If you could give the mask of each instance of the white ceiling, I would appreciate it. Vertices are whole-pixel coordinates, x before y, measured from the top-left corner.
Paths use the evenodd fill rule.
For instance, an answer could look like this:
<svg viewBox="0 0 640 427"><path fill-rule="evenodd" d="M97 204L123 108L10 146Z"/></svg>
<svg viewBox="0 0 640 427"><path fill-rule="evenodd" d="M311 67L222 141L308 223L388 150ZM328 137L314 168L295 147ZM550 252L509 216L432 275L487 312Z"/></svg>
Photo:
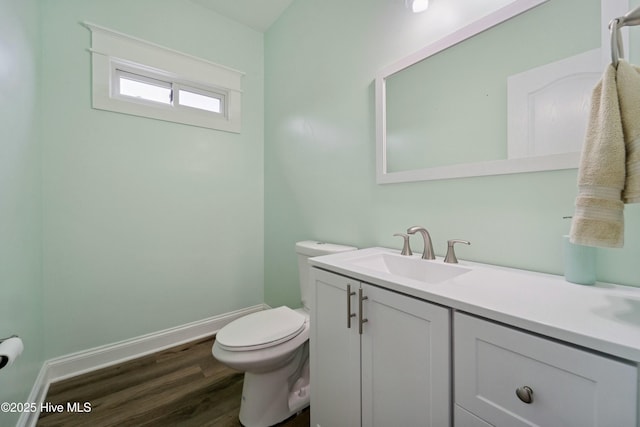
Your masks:
<svg viewBox="0 0 640 427"><path fill-rule="evenodd" d="M192 0L193 2L239 22L261 32L265 32L277 19L292 2L294 0Z"/></svg>

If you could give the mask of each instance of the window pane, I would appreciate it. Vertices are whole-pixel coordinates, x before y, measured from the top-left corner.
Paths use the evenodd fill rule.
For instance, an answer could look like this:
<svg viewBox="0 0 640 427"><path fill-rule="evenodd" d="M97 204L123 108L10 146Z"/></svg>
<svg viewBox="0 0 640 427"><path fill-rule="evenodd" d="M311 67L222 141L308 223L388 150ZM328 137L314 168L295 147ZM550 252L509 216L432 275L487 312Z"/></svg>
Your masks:
<svg viewBox="0 0 640 427"><path fill-rule="evenodd" d="M217 113L221 113L221 99L214 97L195 93L184 90L179 90L179 104L185 106L196 108Z"/></svg>
<svg viewBox="0 0 640 427"><path fill-rule="evenodd" d="M144 82L134 80L121 76L120 77L119 81L120 85L120 94L166 104L171 104L171 88L167 87L163 87Z"/></svg>

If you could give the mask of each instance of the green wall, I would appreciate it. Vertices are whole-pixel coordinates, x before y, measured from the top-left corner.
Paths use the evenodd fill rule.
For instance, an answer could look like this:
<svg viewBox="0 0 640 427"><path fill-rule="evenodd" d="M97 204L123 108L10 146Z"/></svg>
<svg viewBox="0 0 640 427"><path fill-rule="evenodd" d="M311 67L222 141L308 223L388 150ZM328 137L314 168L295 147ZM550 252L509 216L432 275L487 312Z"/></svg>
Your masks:
<svg viewBox="0 0 640 427"><path fill-rule="evenodd" d="M297 0L265 35L266 120L265 137L265 299L268 304L299 304L293 249L294 242L301 239L316 239L365 247L376 245L401 248L401 241L391 235L417 223L431 230L436 254L444 255L448 238L470 239L472 246L459 248L458 258L559 274L563 273L561 236L568 233L569 223L561 217L573 214L577 172L573 170L384 185L375 184L375 127L373 78L380 69L436 40L466 22L454 10L454 2L433 1L429 10L422 14L408 14L402 2L383 0ZM599 250L598 267L600 280L640 286L637 262L640 252L640 205L630 205L625 208L626 244L622 250ZM567 22L539 22L540 37L545 37L548 26L561 25L567 27ZM531 12L535 17L555 4L574 0L554 0ZM420 239L413 239L413 250L421 251ZM483 61L482 52L468 61ZM486 9L467 13L485 15Z"/></svg>
<svg viewBox="0 0 640 427"><path fill-rule="evenodd" d="M44 217L43 256L45 343L46 358L50 358L191 322L263 302L263 130L264 110L263 67L263 35L189 1L161 0L42 0L43 213ZM243 133L235 134L91 109L90 31L80 24L84 20L243 71Z"/></svg>
<svg viewBox="0 0 640 427"><path fill-rule="evenodd" d="M0 211L0 338L17 332L25 341L25 351L11 368L0 371L0 401L24 401L45 359L153 332L259 303L300 305L294 242L310 238L361 246L401 246L392 234L419 223L431 229L437 254L443 255L447 238L468 238L474 245L458 249L460 258L562 274L560 236L568 231L568 223L560 218L573 212L576 171L563 171L387 185L375 185L373 77L378 70L505 2L471 2L464 17L456 15L451 2L433 1L429 12L415 16L406 12L399 0L297 0L265 36L186 0L0 0ZM247 72L243 82L243 132L238 135L91 109L89 33L79 22L88 21ZM626 207L626 248L619 250L599 250L599 279L640 286L635 264L640 253L640 205ZM631 60L640 62L640 31L632 31ZM14 425L18 414L0 414L0 425Z"/></svg>
<svg viewBox="0 0 640 427"><path fill-rule="evenodd" d="M263 302L263 214L264 62L263 35L194 3L169 0L108 1L104 0L0 0L0 123L4 133L0 143L0 237L0 337L18 333L26 344L24 353L11 368L0 371L0 401L25 402L44 360L187 323ZM86 20L243 71L243 133L233 134L91 109L89 31L79 23ZM0 413L0 425L14 425L20 414Z"/></svg>
<svg viewBox="0 0 640 427"><path fill-rule="evenodd" d="M42 338L41 238L40 143L38 135L38 110L37 106L39 41L37 4L35 0L0 0L0 248L0 339L16 333L22 338L25 348L21 357L10 367L0 371L0 402L22 402L26 400L43 361ZM0 412L0 426L14 425L20 414Z"/></svg>

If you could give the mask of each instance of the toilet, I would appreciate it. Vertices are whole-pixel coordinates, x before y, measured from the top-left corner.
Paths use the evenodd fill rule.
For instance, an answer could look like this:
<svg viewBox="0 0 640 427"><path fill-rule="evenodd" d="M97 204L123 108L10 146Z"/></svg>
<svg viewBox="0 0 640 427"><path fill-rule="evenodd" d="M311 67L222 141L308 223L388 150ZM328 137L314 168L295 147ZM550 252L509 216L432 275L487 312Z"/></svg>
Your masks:
<svg viewBox="0 0 640 427"><path fill-rule="evenodd" d="M222 363L234 369L245 372L239 418L244 427L266 427L275 425L309 406L309 319L310 267L306 260L311 257L354 250L355 247L312 241L296 242L302 308L294 309L284 306L253 313L230 322L218 332L212 349L213 356Z"/></svg>

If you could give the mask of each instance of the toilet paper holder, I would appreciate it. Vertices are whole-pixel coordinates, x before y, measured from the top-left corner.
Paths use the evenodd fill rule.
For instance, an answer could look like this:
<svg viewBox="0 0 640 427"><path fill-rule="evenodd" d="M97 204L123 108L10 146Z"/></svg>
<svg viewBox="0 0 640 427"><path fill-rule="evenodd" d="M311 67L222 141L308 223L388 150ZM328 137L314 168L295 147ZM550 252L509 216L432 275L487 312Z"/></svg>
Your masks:
<svg viewBox="0 0 640 427"><path fill-rule="evenodd" d="M18 338L20 337L16 334L12 334L14 335L8 336L10 337L0 338L0 343L1 343L11 338Z"/></svg>
<svg viewBox="0 0 640 427"><path fill-rule="evenodd" d="M12 365L14 361L22 352L24 348L22 341L18 335L15 334L11 336L4 338L0 338L0 369L7 367Z"/></svg>

